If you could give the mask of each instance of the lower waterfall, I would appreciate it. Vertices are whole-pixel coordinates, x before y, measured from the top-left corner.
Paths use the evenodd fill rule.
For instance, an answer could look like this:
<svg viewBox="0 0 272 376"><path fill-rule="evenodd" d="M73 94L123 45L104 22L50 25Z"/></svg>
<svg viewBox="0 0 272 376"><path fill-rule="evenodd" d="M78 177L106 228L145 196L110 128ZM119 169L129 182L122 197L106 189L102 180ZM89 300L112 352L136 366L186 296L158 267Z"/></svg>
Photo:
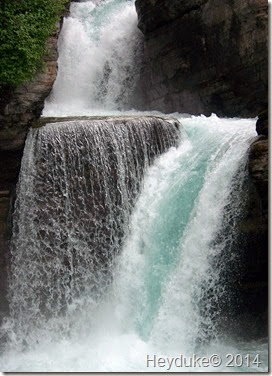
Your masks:
<svg viewBox="0 0 272 376"><path fill-rule="evenodd" d="M43 330L48 331L47 320L53 317L58 319L64 311L69 310L61 319L61 329L65 333L70 330L65 315L74 315L81 307L95 305L110 283L114 259L120 249L132 209L139 192L142 177L147 167L157 155L176 145L178 141L178 131L175 122L146 117L138 119L131 119L75 121L48 124L40 129L32 129L28 135L18 185L17 198L13 215L14 223L11 250L12 254L10 291L9 298L15 333L18 340L31 345L37 331L43 337ZM84 295L87 300L78 304L79 299L84 299Z"/></svg>
<svg viewBox="0 0 272 376"><path fill-rule="evenodd" d="M217 315L223 315L222 306L226 298L224 288L224 262L214 267L213 260L223 257L224 248L231 245L234 236L232 231L224 233L224 241L217 238L226 220L234 225L244 203L235 201L231 194L233 189L239 193L246 174L247 149L254 135L254 120L219 119L214 114L211 118L201 117L179 118L183 125L178 138L176 126L168 123L165 136L164 154L154 160L149 168L147 133L148 126L119 125L99 121L91 126L83 122L50 124L40 130L31 131L27 142L18 190L15 218L13 277L11 284L11 316L0 329L6 341L0 361L1 369L11 371L116 371L162 371L166 369L153 366L154 361L146 362L155 356L167 357L217 354L223 358L220 368L209 367L209 371L227 370L224 356L229 353L250 354L254 358L259 352L262 363L256 370L267 369L266 342L238 343L227 339L217 326L213 304L217 304ZM99 209L90 214L86 209L95 205L95 199L103 190L105 206L109 211L108 224L100 224L109 231L99 233ZM92 177L101 181L96 186L98 191L93 193ZM96 223L96 233L88 232L92 222ZM142 156L135 159L127 145ZM189 370L176 366L170 370L183 371ZM127 231L119 233L125 221ZM143 174L143 182L139 184L138 174ZM118 164L118 173L109 170ZM135 168L141 159L141 168ZM132 187L129 199L128 186ZM119 196L119 206L114 204ZM94 237L94 249L90 246ZM65 200L60 207L59 200Z"/></svg>

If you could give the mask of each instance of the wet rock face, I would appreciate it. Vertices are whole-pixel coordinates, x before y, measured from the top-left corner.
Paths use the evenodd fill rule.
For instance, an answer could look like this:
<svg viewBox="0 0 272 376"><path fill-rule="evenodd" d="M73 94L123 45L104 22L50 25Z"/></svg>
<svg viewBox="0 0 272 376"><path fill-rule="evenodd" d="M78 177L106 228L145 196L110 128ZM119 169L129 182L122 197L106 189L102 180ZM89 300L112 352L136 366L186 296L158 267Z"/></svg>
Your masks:
<svg viewBox="0 0 272 376"><path fill-rule="evenodd" d="M256 125L256 130L258 135L263 135L268 136L268 112L269 111L265 110L258 115L258 119Z"/></svg>
<svg viewBox="0 0 272 376"><path fill-rule="evenodd" d="M212 112L216 113L220 116L254 116L267 106L267 34L268 30L267 11L268 7L266 0L199 0L174 1L158 0L137 0L136 4L139 20L139 27L145 35L145 44L144 61L139 84L139 91L144 94L143 100L139 99L138 107L145 109L155 109L165 112L172 112L176 111L197 114L202 113L208 115Z"/></svg>
<svg viewBox="0 0 272 376"><path fill-rule="evenodd" d="M261 201L262 215L267 223L268 219L268 111L266 110L259 115L256 126L256 130L259 136L252 144L250 148L249 159L249 173L252 181L256 189L258 194Z"/></svg>
<svg viewBox="0 0 272 376"><path fill-rule="evenodd" d="M35 78L31 81L14 89L10 87L4 86L0 87L2 100L0 104L0 150L16 150L22 147L24 143L25 137L31 122L39 117L42 111L44 105L44 101L50 92L56 77L57 71L57 61L58 57L57 48L57 39L59 31L59 27L55 34L47 41L47 47L50 52L44 59L45 65L43 71L38 73Z"/></svg>
<svg viewBox="0 0 272 376"><path fill-rule="evenodd" d="M248 164L249 178L245 188L248 198L243 220L241 221L239 229L239 248L241 251L241 272L237 287L239 291L239 314L247 313L248 317L246 321L259 328L256 337L266 336L268 321L267 315L268 309L268 136L268 114L266 110L260 114L256 125L256 129L259 136L255 139L250 148L249 153ZM244 321L245 333L250 332L247 328L247 324Z"/></svg>
<svg viewBox="0 0 272 376"><path fill-rule="evenodd" d="M5 85L0 85L0 276L0 322L1 316L7 306L6 299L6 290L7 272L9 261L10 219L15 193L15 187L20 168L21 160L26 136L29 128L33 122L39 118L43 109L45 99L49 94L51 90L57 74L57 61L58 57L57 46L57 41L61 26L61 21L56 26L55 32L47 42L47 54L44 58L44 65L43 70L36 74L32 81L15 88Z"/></svg>
<svg viewBox="0 0 272 376"><path fill-rule="evenodd" d="M129 218L140 191L142 178L147 167L158 156L178 144L180 133L178 129L180 125L176 119L153 117L135 117L74 118L42 119L47 125L29 132L27 139L17 190L17 197L13 214L12 262L11 271L12 275L11 288L15 298L11 298L11 312L20 312L20 320L26 320L39 312L51 316L63 312L64 308L80 296L91 293L94 300L98 299L108 288L111 283L115 260L128 229ZM36 325L30 321L31 326ZM31 297L28 290L32 291Z"/></svg>
<svg viewBox="0 0 272 376"><path fill-rule="evenodd" d="M139 18L139 22L138 27L145 33L151 32L156 29L193 10L198 9L201 5L205 4L209 0L192 0L174 1L168 2L164 0L145 0L147 1L136 0L136 8L138 12Z"/></svg>
<svg viewBox="0 0 272 376"><path fill-rule="evenodd" d="M262 208L266 211L265 216L267 220L269 214L267 213L268 209L268 141L267 137L261 136L252 144L250 151L249 162L249 169L252 180L257 190L262 202Z"/></svg>

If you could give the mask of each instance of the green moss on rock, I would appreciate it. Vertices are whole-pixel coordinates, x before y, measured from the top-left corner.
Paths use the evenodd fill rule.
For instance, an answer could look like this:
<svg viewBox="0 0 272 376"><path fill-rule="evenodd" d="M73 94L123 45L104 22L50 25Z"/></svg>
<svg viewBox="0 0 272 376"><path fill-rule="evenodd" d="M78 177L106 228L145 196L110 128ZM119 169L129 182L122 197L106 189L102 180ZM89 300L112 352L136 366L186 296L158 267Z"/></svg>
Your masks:
<svg viewBox="0 0 272 376"><path fill-rule="evenodd" d="M42 66L42 58L46 52L45 47L47 38L51 35L60 16L69 0L2 0L0 4L0 85L6 84L16 86L31 79L34 75Z"/></svg>

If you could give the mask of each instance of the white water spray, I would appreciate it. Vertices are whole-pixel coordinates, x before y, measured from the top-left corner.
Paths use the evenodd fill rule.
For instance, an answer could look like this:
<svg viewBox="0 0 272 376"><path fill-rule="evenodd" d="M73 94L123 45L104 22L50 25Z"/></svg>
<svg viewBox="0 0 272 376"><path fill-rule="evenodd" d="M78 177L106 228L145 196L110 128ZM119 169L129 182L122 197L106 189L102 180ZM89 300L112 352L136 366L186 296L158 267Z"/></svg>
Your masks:
<svg viewBox="0 0 272 376"><path fill-rule="evenodd" d="M92 305L93 294L89 293L74 300L72 307L77 307L66 322L70 330L64 337L61 327L63 317L49 319L42 337L38 331L32 330L31 345L22 352L14 349L12 341L12 327L6 326L11 342L0 360L2 369L18 371L159 371L164 369L146 368L146 354L164 356L191 355L195 353L206 356L219 351L223 357L228 351L245 354L258 346L263 361L261 370L266 368L267 356L265 343L227 344L218 335L209 300L205 300L207 291L211 288L219 302L224 293L220 270L213 269L212 259L221 255L224 245L215 241L223 223L224 213L229 210L228 217L234 219L239 215L238 205L228 205L233 187L237 188L236 179L243 180L248 147L254 135L254 120L221 120L214 116L210 118L201 117L183 118L184 130L179 147L171 149L159 158L147 172L141 192L129 223L130 230L122 250L112 267L113 283L110 289ZM230 241L233 234L229 232L224 241ZM177 371L187 371L188 369L172 368ZM206 304L203 312L203 298ZM226 370L223 363L220 370ZM218 369L208 368L213 371Z"/></svg>
<svg viewBox="0 0 272 376"><path fill-rule="evenodd" d="M21 347L30 346L37 342L37 337L49 332L66 335L70 332L72 319L82 308L92 310L97 304L111 283L114 260L119 252L133 206L138 195L144 171L156 156L178 143L178 131L174 123L147 117L143 119L119 119L84 121L73 121L54 124L48 124L40 129L31 130L27 139L17 190L17 198L13 216L14 224L11 250L12 256L9 295L12 327L12 336Z"/></svg>
<svg viewBox="0 0 272 376"><path fill-rule="evenodd" d="M80 115L87 112L95 114L107 110L122 110L131 107L133 91L137 80L140 66L142 50L142 35L137 26L137 16L133 2L121 0L117 1L109 0L96 4L92 1L80 3L72 3L69 17L65 19L59 40L59 58L58 62L59 68L57 78L51 94L45 103L44 116L54 116L63 114Z"/></svg>

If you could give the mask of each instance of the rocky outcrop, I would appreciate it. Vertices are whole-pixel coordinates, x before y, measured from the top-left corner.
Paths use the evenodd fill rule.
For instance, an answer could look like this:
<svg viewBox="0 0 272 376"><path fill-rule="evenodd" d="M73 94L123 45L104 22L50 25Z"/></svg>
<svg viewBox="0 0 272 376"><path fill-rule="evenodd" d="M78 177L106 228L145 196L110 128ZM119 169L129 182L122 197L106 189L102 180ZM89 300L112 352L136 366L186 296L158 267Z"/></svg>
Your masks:
<svg viewBox="0 0 272 376"><path fill-rule="evenodd" d="M257 134L259 135L255 141L252 144L250 148L249 159L249 172L251 180L253 184L256 189L260 202L260 208L262 213L262 217L265 225L265 230L268 231L268 111L266 110L259 115L256 127Z"/></svg>
<svg viewBox="0 0 272 376"><path fill-rule="evenodd" d="M41 114L44 105L44 101L50 92L57 74L57 61L58 57L57 46L57 41L61 23L58 23L55 33L47 42L47 54L44 58L44 65L42 70L37 73L33 80L15 88L4 86L0 87L1 92L0 115L0 150L17 150L23 146L28 129L33 121L37 119Z"/></svg>
<svg viewBox="0 0 272 376"><path fill-rule="evenodd" d="M244 333L258 337L267 336L268 314L268 136L268 113L265 111L259 115L256 128L259 135L250 147L248 163L249 177L245 185L244 193L247 198L247 204L244 211L244 217L239 226L239 251L241 254L240 265L240 273L236 286L239 293L239 298L238 313L242 318ZM257 328L258 332L254 333L254 328ZM246 321L244 317L245 312L247 316Z"/></svg>
<svg viewBox="0 0 272 376"><path fill-rule="evenodd" d="M262 112L259 116L256 126L256 130L259 136L257 138L252 144L250 148L249 157L249 165L248 163L250 179L256 190L256 194L258 198L262 221L262 227L263 231L266 235L265 240L268 245L268 169L269 165L268 142L268 110Z"/></svg>
<svg viewBox="0 0 272 376"><path fill-rule="evenodd" d="M265 110L258 115L258 119L256 125L256 130L258 135L261 135L268 136L268 112L269 111Z"/></svg>
<svg viewBox="0 0 272 376"><path fill-rule="evenodd" d="M220 116L254 116L267 106L267 61L268 5L266 0L171 0L136 0L136 7L139 19L139 27L145 35L145 43L144 62L139 83L139 91L144 94L143 100L139 97L138 107L142 109L152 109L170 113L176 111L197 114L202 113L208 115L213 112Z"/></svg>
<svg viewBox="0 0 272 376"><path fill-rule="evenodd" d="M57 61L58 57L57 46L57 40L61 28L62 20L56 26L55 33L48 39L46 48L47 54L44 58L44 65L42 70L37 73L33 80L22 85L16 88L5 85L0 85L0 277L0 320L7 307L6 296L7 267L9 263L9 257L10 221L15 192L15 188L22 158L25 139L29 128L35 120L39 118L43 109L45 99L51 91L57 72ZM68 5L67 3L66 14L68 11Z"/></svg>

